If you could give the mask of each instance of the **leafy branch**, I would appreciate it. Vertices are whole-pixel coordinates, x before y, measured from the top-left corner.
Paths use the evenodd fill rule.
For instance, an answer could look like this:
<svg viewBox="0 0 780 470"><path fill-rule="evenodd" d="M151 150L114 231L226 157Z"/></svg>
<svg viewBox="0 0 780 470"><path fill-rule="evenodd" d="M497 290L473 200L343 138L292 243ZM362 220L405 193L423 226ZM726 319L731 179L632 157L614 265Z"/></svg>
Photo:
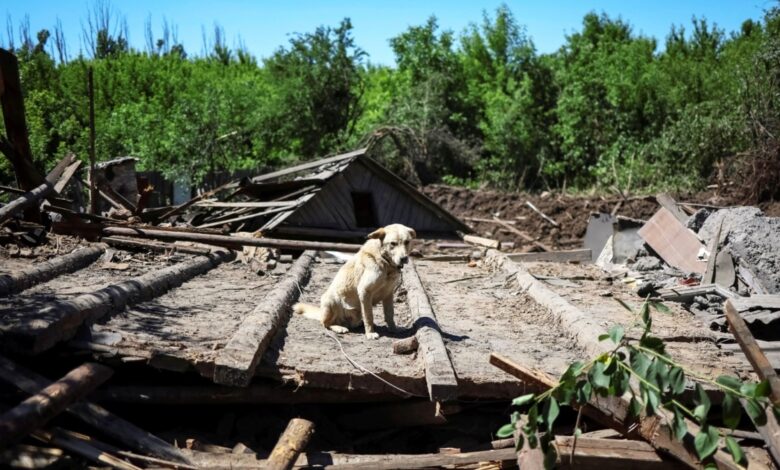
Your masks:
<svg viewBox="0 0 780 470"><path fill-rule="evenodd" d="M598 337L600 341L610 340L614 345L612 349L585 363L577 361L569 365L557 385L540 394L528 394L513 399L512 406L528 408L517 442L518 450L527 442L530 448L542 447L546 468L552 468L557 458L554 442L553 426L560 413L560 406L570 406L578 410L574 439L581 434L580 424L581 410L594 396L626 398L629 402L630 417L657 416L665 420L664 410L672 415L670 426L676 440L682 440L688 432L687 419L695 422L700 428L694 439L694 446L699 459L704 460L712 456L723 442L736 463L743 464L747 461L744 452L732 435L711 424L716 417L711 411L711 401L701 384L708 384L723 392L721 422L732 432L742 420L743 408L756 426L765 424L767 408L777 415L779 410L769 401L770 387L768 382L744 382L736 377L723 375L713 379L691 371L670 356L662 339L651 334L652 320L651 310L669 314L669 309L661 303L646 299L637 313L625 302L619 301L627 310L634 314L634 320L629 329L639 327L642 331L639 340L629 338L623 325L612 326L607 333ZM501 427L496 434L500 437L513 436L521 414L517 410L511 414L511 422ZM692 379L694 390L693 409L685 405L682 396L687 387L688 379Z"/></svg>

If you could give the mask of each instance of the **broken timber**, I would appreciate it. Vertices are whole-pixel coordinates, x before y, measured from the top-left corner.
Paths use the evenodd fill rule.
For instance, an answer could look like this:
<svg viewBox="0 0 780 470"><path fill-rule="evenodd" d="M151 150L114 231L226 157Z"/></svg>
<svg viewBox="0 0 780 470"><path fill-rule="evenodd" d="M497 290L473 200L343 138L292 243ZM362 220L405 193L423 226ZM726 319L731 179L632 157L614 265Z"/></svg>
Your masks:
<svg viewBox="0 0 780 470"><path fill-rule="evenodd" d="M191 241L231 248L238 248L244 246L250 246L309 250L324 250L333 251L356 252L360 249L361 245L353 244L276 239L260 237L236 237L187 231L175 231L122 227L106 227L102 229L103 235L115 236L114 235L165 240Z"/></svg>
<svg viewBox="0 0 780 470"><path fill-rule="evenodd" d="M686 418L686 423L689 435L682 441L676 440L671 426L672 420L670 416L642 416L637 419L630 416L628 400L620 397L601 397L594 394L582 411L602 423L622 433L627 429L636 428L636 432L654 448L674 457L691 468L702 468L701 463L692 444L693 438L700 430L698 425ZM534 388L548 389L557 386L558 382L540 371L533 371L493 353L490 362ZM738 469L742 467L735 463L729 455L719 448L712 457L719 469ZM767 468L766 466L748 456L749 468ZM591 415L592 409L598 410L595 415Z"/></svg>
<svg viewBox="0 0 780 470"><path fill-rule="evenodd" d="M575 249L573 250L539 252L519 253L512 253L507 255L510 260L517 262L558 262L562 263L573 262L590 262L592 258L592 249Z"/></svg>
<svg viewBox="0 0 780 470"><path fill-rule="evenodd" d="M52 279L62 274L77 271L89 265L99 258L105 252L105 246L97 244L92 245L76 250L68 254L50 259L35 265L27 269L0 275L0 297L20 292L32 286Z"/></svg>
<svg viewBox="0 0 780 470"><path fill-rule="evenodd" d="M553 251L550 247L536 240L528 234L520 230L504 221L494 218L495 222L507 230L517 235L527 242L531 243L543 251Z"/></svg>
<svg viewBox="0 0 780 470"><path fill-rule="evenodd" d="M557 228L561 226L554 220L550 217L545 214L529 201L526 201L526 205L530 208L546 221L552 225Z"/></svg>
<svg viewBox="0 0 780 470"><path fill-rule="evenodd" d="M660 193L655 196L656 202L672 214L677 220L683 224L685 224L689 218L679 207L676 201L667 193Z"/></svg>
<svg viewBox="0 0 780 470"><path fill-rule="evenodd" d="M100 406L90 402L83 400L70 405L65 411L97 429L119 442L124 444L137 451L150 454L165 459L188 463L189 461L181 451L155 436L112 413ZM13 385L24 392L33 395L51 384L49 380L5 358L0 355L0 379Z"/></svg>
<svg viewBox="0 0 780 470"><path fill-rule="evenodd" d="M463 235L463 241L471 244L486 247L486 248L499 249L501 244L500 241L472 235Z"/></svg>
<svg viewBox="0 0 780 470"><path fill-rule="evenodd" d="M445 401L456 398L458 391L458 384L457 377L441 335L441 330L429 300L416 269L414 262L410 261L404 269L403 278L403 284L407 291L407 300L419 344L419 351L423 359L429 396L432 401Z"/></svg>
<svg viewBox="0 0 780 470"><path fill-rule="evenodd" d="M29 434L44 425L70 405L85 396L109 378L114 373L110 368L96 363L86 363L71 371L58 381L47 386L15 407L0 416L0 448L4 447Z"/></svg>
<svg viewBox="0 0 780 470"><path fill-rule="evenodd" d="M208 256L201 256L106 287L94 292L80 295L72 299L52 304L32 314L19 325L0 330L4 346L25 354L37 354L52 347L58 342L72 338L82 323L94 321L112 311L121 311L127 305L149 300L190 279L206 272L232 257L234 253L227 251L216 251Z"/></svg>
<svg viewBox="0 0 780 470"><path fill-rule="evenodd" d="M770 387L770 399L775 406L780 405L780 378L754 338L747 325L733 304L731 300L725 302L724 308L729 327L759 378L768 382ZM756 423L756 428L764 439L775 464L780 464L780 425L774 412L767 412L766 417L766 423L762 424ZM744 400L740 400L743 404L745 406Z"/></svg>
<svg viewBox="0 0 780 470"><path fill-rule="evenodd" d="M131 239L127 239L119 237L103 237L100 241L114 247L131 250L146 250L154 252L172 253L176 252L199 255L208 255L213 251L209 248L191 246L187 246L146 240Z"/></svg>
<svg viewBox="0 0 780 470"><path fill-rule="evenodd" d="M306 283L309 277L312 264L316 255L315 251L305 251L292 266L286 276L254 311L244 319L236 332L220 352L215 361L214 375L213 380L218 384L247 387L253 376L256 366L279 328L286 324L290 317L292 305L300 293L300 287Z"/></svg>
<svg viewBox="0 0 780 470"><path fill-rule="evenodd" d="M288 470L292 468L301 452L305 449L314 431L314 423L305 419L295 418L289 422L287 427L274 447L270 455L266 464L266 468L270 470Z"/></svg>

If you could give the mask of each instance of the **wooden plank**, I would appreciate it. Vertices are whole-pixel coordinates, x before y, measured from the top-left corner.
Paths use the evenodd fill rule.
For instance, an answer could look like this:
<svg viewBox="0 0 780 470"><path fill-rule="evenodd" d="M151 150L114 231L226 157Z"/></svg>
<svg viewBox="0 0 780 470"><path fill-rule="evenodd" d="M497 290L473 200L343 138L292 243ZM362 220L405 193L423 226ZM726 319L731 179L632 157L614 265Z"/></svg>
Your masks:
<svg viewBox="0 0 780 470"><path fill-rule="evenodd" d="M371 459L364 458L357 462L351 463L341 463L332 465L318 466L320 468L339 470L366 469L379 470L437 468L448 466L460 466L484 462L505 461L514 461L516 451L512 448L498 449L452 454L444 454L440 453L434 454L398 455L384 456L378 455Z"/></svg>
<svg viewBox="0 0 780 470"><path fill-rule="evenodd" d="M403 269L403 284L407 291L407 303L409 307L419 344L419 353L423 359L429 396L432 401L445 401L456 398L458 393L458 384L457 377L441 335L441 330L418 273L412 260Z"/></svg>
<svg viewBox="0 0 780 470"><path fill-rule="evenodd" d="M199 255L209 255L213 250L205 247L185 246L176 244L135 239L126 239L119 237L104 237L100 240L110 246L124 249L150 251L155 252L172 253L176 252Z"/></svg>
<svg viewBox="0 0 780 470"><path fill-rule="evenodd" d="M554 443L558 456L555 468L574 468L582 470L620 470L624 469L639 470L663 470L688 468L677 462L665 459L651 446L645 442L636 440L606 439L591 438L582 436L576 439L570 436L556 436Z"/></svg>
<svg viewBox="0 0 780 470"><path fill-rule="evenodd" d="M16 199L1 207L0 208L0 222L5 221L13 215L24 210L32 207L51 194L54 194L54 186L48 182L44 182L39 186L28 192Z"/></svg>
<svg viewBox="0 0 780 470"><path fill-rule="evenodd" d="M151 229L128 227L106 227L102 229L103 235L115 235L166 240L172 240L191 241L233 248L244 246L270 247L277 248L325 250L336 251L357 252L362 245L341 243L275 239L262 237L239 237L193 232L160 230L159 228Z"/></svg>
<svg viewBox="0 0 780 470"><path fill-rule="evenodd" d="M724 306L726 317L731 331L751 365L761 380L767 380L770 386L770 399L775 406L780 405L780 378L754 338L748 327L730 300L727 300ZM762 436L776 465L780 465L780 425L775 414L770 411L766 415L766 423L762 424L755 423L758 431ZM746 400L741 400L743 407L746 407Z"/></svg>
<svg viewBox="0 0 780 470"><path fill-rule="evenodd" d="M101 451L83 440L77 439L63 432L60 428L55 428L51 431L45 430L34 431L33 436L41 441L64 449L101 465L106 465L118 470L141 470L140 468L116 457L108 453Z"/></svg>
<svg viewBox="0 0 780 470"><path fill-rule="evenodd" d="M661 299L678 302L685 302L695 297L710 294L717 294L724 298L738 298L738 295L716 284L707 284L696 286L683 286L659 289L658 293Z"/></svg>
<svg viewBox="0 0 780 470"><path fill-rule="evenodd" d="M224 261L232 259L234 253L223 250L214 252L208 256L202 256L186 261L108 286L96 291L46 305L31 314L34 320L20 325L3 325L3 345L22 354L37 354L49 349L59 342L72 338L80 326L87 321L95 321L111 311L122 310L126 305L140 302L153 298L182 283L215 267Z"/></svg>
<svg viewBox="0 0 780 470"><path fill-rule="evenodd" d="M666 208L662 208L639 230L639 234L655 251L668 264L685 272L704 273L706 269L705 263L699 260L697 256L702 245L698 238Z"/></svg>
<svg viewBox="0 0 780 470"><path fill-rule="evenodd" d="M539 248L543 251L554 251L550 247L536 240L525 232L522 231L507 223L496 218L495 221L504 228L514 234L518 236L527 242L531 243Z"/></svg>
<svg viewBox="0 0 780 470"><path fill-rule="evenodd" d="M716 264L722 229L723 219L721 221L716 232L716 234L711 241L709 247L709 257L707 262L706 269L702 277L701 284L709 284L714 283L715 278Z"/></svg>
<svg viewBox="0 0 780 470"><path fill-rule="evenodd" d="M362 148L351 152L305 163L273 172L267 174L256 176L252 178L253 183L257 183L299 172L316 168L329 164L351 159L364 154L367 150L367 148Z"/></svg>
<svg viewBox="0 0 780 470"><path fill-rule="evenodd" d="M296 202L284 201L274 201L260 202L256 201L234 202L208 201L201 201L194 204L195 207L214 208L259 208L282 207L290 208L295 206Z"/></svg>
<svg viewBox="0 0 780 470"><path fill-rule="evenodd" d="M567 250L543 252L517 253L506 254L508 258L516 262L557 262L561 263L572 262L590 262L592 258L592 253L591 249L576 249L572 250Z"/></svg>
<svg viewBox="0 0 780 470"><path fill-rule="evenodd" d="M561 226L554 220L550 217L545 214L529 201L525 201L527 202L525 204L546 221L552 225L557 228Z"/></svg>
<svg viewBox="0 0 780 470"><path fill-rule="evenodd" d="M223 190L236 187L239 185L233 181L225 184L206 192L170 209L170 210L160 215L156 220L165 220L180 213L197 202L214 195Z"/></svg>
<svg viewBox="0 0 780 470"><path fill-rule="evenodd" d="M32 286L52 279L62 274L76 271L89 265L99 258L105 251L105 245L93 244L86 247L78 249L68 254L37 263L27 269L0 275L0 297L20 292Z"/></svg>
<svg viewBox="0 0 780 470"><path fill-rule="evenodd" d="M283 281L277 283L273 290L243 321L236 332L216 357L213 380L218 384L247 387L253 376L256 366L279 328L286 324L290 317L292 305L300 294L300 286L305 285L310 274L311 267L316 255L314 251L305 251L291 267Z"/></svg>
<svg viewBox="0 0 780 470"><path fill-rule="evenodd" d="M300 453L304 451L314 432L314 422L299 418L294 418L289 422L287 427L274 447L265 466L270 470L290 470L295 463Z"/></svg>
<svg viewBox="0 0 780 470"><path fill-rule="evenodd" d="M61 379L47 386L15 407L0 416L0 448L5 447L24 437L44 425L50 420L65 410L68 406L82 398L107 380L114 373L110 368L96 363L86 363L72 370Z"/></svg>
<svg viewBox="0 0 780 470"><path fill-rule="evenodd" d="M641 416L637 421L628 414L628 400L616 397L605 397L593 396L582 413L591 413L594 408L599 413L591 417L606 425L623 433L628 429L633 429L654 448L672 456L692 468L702 468L692 443L693 438L700 430L699 426L690 420L685 419L689 435L681 442L676 440L670 425L672 418L666 410L660 409L661 416ZM533 387L548 389L557 385L557 381L548 376L544 372L528 369L501 356L491 354L491 363ZM735 469L741 468L738 464L734 463L730 455L719 448L713 456L718 468ZM768 468L749 456L749 468Z"/></svg>
<svg viewBox="0 0 780 470"><path fill-rule="evenodd" d="M273 208L267 210L225 219L223 218L199 225L198 228L204 228L217 227L238 222L243 222L265 216L289 210L291 207L279 207Z"/></svg>
<svg viewBox="0 0 780 470"><path fill-rule="evenodd" d="M477 236L471 235L464 235L463 238L464 242L474 245L480 246L493 249L500 249L500 241Z"/></svg>
<svg viewBox="0 0 780 470"><path fill-rule="evenodd" d="M660 193L655 196L656 201L682 224L686 223L689 217L680 209L676 201L667 193Z"/></svg>
<svg viewBox="0 0 780 470"><path fill-rule="evenodd" d="M17 194L22 195L26 193L27 191L12 187L0 185L0 192L7 192L13 194ZM73 203L73 201L69 199L60 197L50 197L49 200L56 203L68 205Z"/></svg>
<svg viewBox="0 0 780 470"><path fill-rule="evenodd" d="M152 434L113 414L102 407L90 402L81 400L71 405L64 411L77 418L114 439L135 450L162 458L184 463L188 463L189 459L178 449ZM13 385L24 392L33 395L51 384L49 380L5 358L0 355L0 379Z"/></svg>
<svg viewBox="0 0 780 470"><path fill-rule="evenodd" d="M66 168L62 174L62 176L55 181L54 189L57 194L60 194L65 188L77 171L82 163L80 160L76 160ZM57 202L55 198L55 200L51 202Z"/></svg>
<svg viewBox="0 0 780 470"><path fill-rule="evenodd" d="M4 144L0 148L10 161L14 169L19 187L26 191L30 191L44 183L45 179L34 166L28 135L25 116L25 111L18 64L16 56L7 50L0 48L0 104L2 108L7 140L3 139Z"/></svg>

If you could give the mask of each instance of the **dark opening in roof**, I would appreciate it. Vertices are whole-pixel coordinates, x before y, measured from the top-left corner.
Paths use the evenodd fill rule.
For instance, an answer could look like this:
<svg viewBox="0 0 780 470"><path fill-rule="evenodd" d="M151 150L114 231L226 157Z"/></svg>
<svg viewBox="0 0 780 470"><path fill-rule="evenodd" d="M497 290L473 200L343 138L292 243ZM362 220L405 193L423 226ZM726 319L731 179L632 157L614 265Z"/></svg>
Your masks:
<svg viewBox="0 0 780 470"><path fill-rule="evenodd" d="M362 228L365 227L372 228L377 226L374 204L372 193L368 192L351 192L351 196L353 204L355 218L357 226Z"/></svg>

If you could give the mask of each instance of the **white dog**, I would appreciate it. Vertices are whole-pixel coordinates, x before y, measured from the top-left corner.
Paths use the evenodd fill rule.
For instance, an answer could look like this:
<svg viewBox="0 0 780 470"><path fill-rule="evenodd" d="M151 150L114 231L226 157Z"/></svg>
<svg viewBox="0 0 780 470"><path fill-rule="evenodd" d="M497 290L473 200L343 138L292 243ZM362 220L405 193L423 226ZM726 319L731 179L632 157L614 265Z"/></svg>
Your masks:
<svg viewBox="0 0 780 470"><path fill-rule="evenodd" d="M385 321L390 331L395 329L393 302L393 293L401 278L401 269L408 261L409 244L417 233L412 229L400 224L392 224L377 230L368 235L368 239L354 257L342 266L327 290L322 296L320 307L311 304L297 303L293 308L295 313L321 321L324 326L338 333L348 333L348 328L357 327L362 322L365 326L365 335L371 339L377 339L380 335L374 331L373 306L382 301Z"/></svg>

